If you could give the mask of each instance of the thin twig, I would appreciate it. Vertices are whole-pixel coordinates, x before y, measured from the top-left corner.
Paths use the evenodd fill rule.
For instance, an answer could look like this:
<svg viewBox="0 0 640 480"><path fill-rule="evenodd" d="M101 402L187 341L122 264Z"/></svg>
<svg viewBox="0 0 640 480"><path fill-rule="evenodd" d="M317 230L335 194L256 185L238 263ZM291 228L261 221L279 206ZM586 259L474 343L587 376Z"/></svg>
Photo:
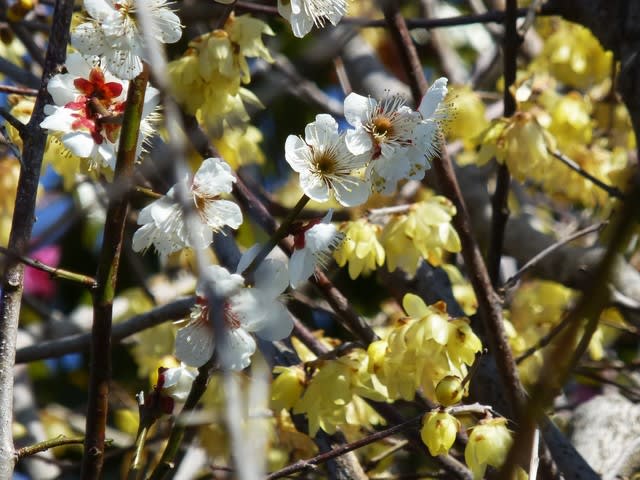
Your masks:
<svg viewBox="0 0 640 480"><path fill-rule="evenodd" d="M540 435L540 430L536 427L534 434L534 438L532 444L532 448L530 457L529 472L529 480L536 480L538 471L539 461L540 460L538 455Z"/></svg>
<svg viewBox="0 0 640 480"><path fill-rule="evenodd" d="M137 333L165 322L178 320L187 317L196 300L195 295L176 300L168 304L157 307L146 312L132 317L126 321L120 322L113 326L111 333L111 343L117 343ZM72 353L87 351L91 342L91 333L68 335L59 339L43 342L18 349L16 353L16 363L18 364L59 357Z"/></svg>
<svg viewBox="0 0 640 480"><path fill-rule="evenodd" d="M47 82L64 60L69 37L69 30L73 8L73 0L58 0L53 15L53 22L43 70L42 81L35 101L32 115L27 125L24 146L23 162L18 181L17 192L8 247L10 251L23 255L28 251L34 220L36 197L47 135L39 126L44 118L44 107L50 98L46 88ZM7 263L2 280L0 307L0 478L12 478L15 462L12 429L13 407L13 370L15 358L16 341L23 289L24 265L19 261L10 259Z"/></svg>
<svg viewBox="0 0 640 480"><path fill-rule="evenodd" d="M609 185L591 174L582 168L578 163L571 159L561 152L548 148L548 152L557 159L574 171L591 182L596 186L604 191L613 198L624 199L624 193L619 188Z"/></svg>
<svg viewBox="0 0 640 480"><path fill-rule="evenodd" d="M117 156L114 181L123 185L125 189L122 195L110 198L105 223L103 243L96 276L97 286L92 297L94 316L92 330L89 394L87 414L85 448L82 461L81 478L85 480L100 478L104 457L104 444L108 405L109 382L111 375L111 340L112 312L129 197L126 187L131 181L135 164L140 122L142 115L145 93L149 77L149 69L145 66L140 74L130 82Z"/></svg>
<svg viewBox="0 0 640 480"><path fill-rule="evenodd" d="M0 246L0 253L18 260L26 265L49 274L50 276L75 282L90 288L95 287L96 283L94 278L81 274L58 268L49 266L38 260L34 259L15 253L4 247Z"/></svg>
<svg viewBox="0 0 640 480"><path fill-rule="evenodd" d="M609 223L605 221L585 228L577 231L565 238L549 246L533 257L528 261L512 276L502 285L502 290L508 290L514 287L523 275L525 273L531 268L535 266L547 256L559 248L577 239L592 233L601 231Z"/></svg>
<svg viewBox="0 0 640 480"><path fill-rule="evenodd" d="M0 116L4 117L7 122L17 130L20 137L22 138L26 136L26 130L27 126L20 121L7 110L0 107Z"/></svg>
<svg viewBox="0 0 640 480"><path fill-rule="evenodd" d="M0 92L10 94L17 94L25 96L36 96L39 90L26 87L22 87L10 85L0 85Z"/></svg>
<svg viewBox="0 0 640 480"><path fill-rule="evenodd" d="M494 287L498 285L500 278L500 267L504 243L505 228L510 214L508 203L508 197L510 189L511 176L507 165L504 161L498 168L495 192L492 197L492 223L487 264L490 278ZM504 20L505 33L502 46L503 50L504 90L503 101L505 117L512 117L516 111L516 103L511 91L511 87L516 79L518 47L521 41L516 26L516 18L517 4L516 0L506 0L506 14Z"/></svg>
<svg viewBox="0 0 640 480"><path fill-rule="evenodd" d="M16 456L18 460L54 448L67 445L83 444L84 440L84 437L74 437L68 438L63 435L58 436L58 437L21 448L16 451Z"/></svg>

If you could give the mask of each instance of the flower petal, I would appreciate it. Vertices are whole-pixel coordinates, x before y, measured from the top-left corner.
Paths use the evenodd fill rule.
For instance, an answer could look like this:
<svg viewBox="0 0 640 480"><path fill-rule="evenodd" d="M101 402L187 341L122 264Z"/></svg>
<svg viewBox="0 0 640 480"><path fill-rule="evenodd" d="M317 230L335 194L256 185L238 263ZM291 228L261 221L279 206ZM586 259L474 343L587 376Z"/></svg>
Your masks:
<svg viewBox="0 0 640 480"><path fill-rule="evenodd" d="M447 93L447 78L441 77L432 84L422 99L418 110L422 115L425 120L432 117L436 111L439 105L444 99Z"/></svg>
<svg viewBox="0 0 640 480"><path fill-rule="evenodd" d="M175 350L175 356L180 360L186 364L195 367L199 367L203 365L212 358L215 345L213 331L207 320L199 319L192 321L184 327L178 330L176 335Z"/></svg>

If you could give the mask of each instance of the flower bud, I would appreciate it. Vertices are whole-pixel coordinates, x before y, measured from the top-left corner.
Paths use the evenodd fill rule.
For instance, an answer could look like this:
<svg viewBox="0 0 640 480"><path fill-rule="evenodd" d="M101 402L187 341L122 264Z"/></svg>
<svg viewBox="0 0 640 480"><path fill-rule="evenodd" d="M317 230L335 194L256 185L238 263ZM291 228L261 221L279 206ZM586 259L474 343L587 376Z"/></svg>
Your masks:
<svg viewBox="0 0 640 480"><path fill-rule="evenodd" d="M448 413L437 411L427 413L423 420L423 425L420 432L422 441L428 447L429 451L432 456L443 455L447 454L454 442L461 423L455 417Z"/></svg>
<svg viewBox="0 0 640 480"><path fill-rule="evenodd" d="M279 366L274 368L274 373L280 373L274 380L272 384L271 406L276 413L282 409L288 409L292 408L302 395L305 383L305 372L300 366L284 367Z"/></svg>
<svg viewBox="0 0 640 480"><path fill-rule="evenodd" d="M450 406L458 403L463 399L464 389L462 386L462 382L460 378L452 375L448 375L441 380L437 385L435 390L437 402L444 406Z"/></svg>

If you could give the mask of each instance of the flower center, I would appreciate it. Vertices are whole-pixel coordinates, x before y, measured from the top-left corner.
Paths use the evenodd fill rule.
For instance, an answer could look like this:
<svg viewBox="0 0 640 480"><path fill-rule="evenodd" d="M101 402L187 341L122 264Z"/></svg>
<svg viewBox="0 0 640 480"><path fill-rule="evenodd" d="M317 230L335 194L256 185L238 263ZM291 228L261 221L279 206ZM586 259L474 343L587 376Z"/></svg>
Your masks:
<svg viewBox="0 0 640 480"><path fill-rule="evenodd" d="M315 156L315 160L316 168L317 172L323 175L330 175L334 173L336 169L336 158L334 153L330 151L320 151Z"/></svg>
<svg viewBox="0 0 640 480"><path fill-rule="evenodd" d="M237 314L233 311L229 302L225 302L223 307L224 311L224 317L225 323L229 330L233 330L237 329L241 327L241 322Z"/></svg>
<svg viewBox="0 0 640 480"><path fill-rule="evenodd" d="M393 124L391 119L387 117L383 116L379 116L374 118L372 122L373 126L372 131L373 136L377 139L393 135Z"/></svg>

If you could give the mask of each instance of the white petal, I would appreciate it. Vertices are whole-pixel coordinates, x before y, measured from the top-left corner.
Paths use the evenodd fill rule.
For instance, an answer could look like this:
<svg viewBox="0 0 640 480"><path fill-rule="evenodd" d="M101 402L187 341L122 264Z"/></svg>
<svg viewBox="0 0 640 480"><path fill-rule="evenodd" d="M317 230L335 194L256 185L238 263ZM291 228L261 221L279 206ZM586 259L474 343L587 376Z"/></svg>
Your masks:
<svg viewBox="0 0 640 480"><path fill-rule="evenodd" d="M85 132L76 131L65 134L62 138L63 144L75 155L82 158L88 158L93 157L96 152L97 154L97 147L93 139L89 133Z"/></svg>
<svg viewBox="0 0 640 480"><path fill-rule="evenodd" d="M109 69L118 77L125 80L130 80L136 77L142 70L142 62L141 58L130 50L118 49L112 49L104 52L106 62Z"/></svg>
<svg viewBox="0 0 640 480"><path fill-rule="evenodd" d="M344 116L348 123L355 127L359 126L369 118L371 112L375 109L377 102L373 99L355 93L351 93L344 99Z"/></svg>
<svg viewBox="0 0 640 480"><path fill-rule="evenodd" d="M219 230L225 225L229 225L231 228L236 229L242 224L243 220L242 212L239 206L234 202L226 200L213 200L205 203L204 214L207 224L210 227L215 231Z"/></svg>
<svg viewBox="0 0 640 480"><path fill-rule="evenodd" d="M307 144L317 148L324 147L336 143L338 136L338 123L330 114L318 114L315 121L308 124L305 128L305 139Z"/></svg>
<svg viewBox="0 0 640 480"><path fill-rule="evenodd" d="M204 319L191 322L183 328L179 329L176 335L175 350L175 356L180 360L186 364L195 367L200 367L210 360L213 355L215 345L213 331L207 320Z"/></svg>
<svg viewBox="0 0 640 480"><path fill-rule="evenodd" d="M334 182L333 186L335 195L336 198L341 205L350 207L359 205L367 201L371 192L371 186L369 182L355 177L349 177L347 182Z"/></svg>
<svg viewBox="0 0 640 480"><path fill-rule="evenodd" d="M418 110L425 119L432 117L440 104L447 94L447 78L441 77L432 84L422 99Z"/></svg>
<svg viewBox="0 0 640 480"><path fill-rule="evenodd" d="M312 30L314 24L312 19L303 13L298 14L292 13L289 19L292 29L293 34L298 38L302 38Z"/></svg>
<svg viewBox="0 0 640 480"><path fill-rule="evenodd" d="M55 104L59 106L63 106L70 102L75 101L76 97L76 92L65 77L69 77L69 75L63 74L58 74L51 78L51 79L47 85L48 92L50 93Z"/></svg>
<svg viewBox="0 0 640 480"><path fill-rule="evenodd" d="M322 179L315 175L300 173L300 185L304 193L312 199L321 202L329 201L329 187Z"/></svg>
<svg viewBox="0 0 640 480"><path fill-rule="evenodd" d="M233 330L227 331L223 334L223 340L219 348L218 356L220 364L225 368L237 371L242 370L250 365L251 361L251 356L255 353L256 347L255 339L247 332L243 328L238 328Z"/></svg>
<svg viewBox="0 0 640 480"><path fill-rule="evenodd" d="M175 43L181 38L182 32L182 28L179 17L177 15L167 8L160 8L154 12L154 23L157 30L157 35L159 40L164 43Z"/></svg>
<svg viewBox="0 0 640 480"><path fill-rule="evenodd" d="M97 20L102 21L106 20L112 16L115 12L114 8L113 3L106 0L84 0L84 7L87 11L90 16Z"/></svg>
<svg viewBox="0 0 640 480"><path fill-rule="evenodd" d="M289 260L289 272L290 284L292 288L296 288L310 277L315 272L315 258L311 252L308 249L304 248L303 249L295 250Z"/></svg>
<svg viewBox="0 0 640 480"><path fill-rule="evenodd" d="M236 180L231 168L226 162L218 158L206 158L203 162L198 170L195 174L193 181L193 188L205 196L210 196L214 197L224 193L230 193L232 190L232 185Z"/></svg>
<svg viewBox="0 0 640 480"><path fill-rule="evenodd" d="M80 53L87 55L102 55L108 49L104 41L104 36L98 26L92 22L87 22L78 26L71 34L71 43Z"/></svg>
<svg viewBox="0 0 640 480"><path fill-rule="evenodd" d="M286 289L289 284L289 275L287 263L279 259L271 258L266 258L255 271L255 287L261 290L267 298L275 298L281 294Z"/></svg>
<svg viewBox="0 0 640 480"><path fill-rule="evenodd" d="M251 263L261 249L262 245L256 243L246 251L242 255L240 259L236 268L236 273L242 274L244 271Z"/></svg>
<svg viewBox="0 0 640 480"><path fill-rule="evenodd" d="M244 287L244 278L240 275L236 274L232 274L226 269L217 265L210 265L205 268L203 277L200 280L197 286L196 291L197 295L202 296L206 296L205 282L210 282L215 289L216 294L226 298L228 298L238 293Z"/></svg>
<svg viewBox="0 0 640 480"><path fill-rule="evenodd" d="M308 248L311 252L328 251L334 239L338 233L337 229L333 224L327 223L321 223L316 225L315 225L306 232L305 233L305 248Z"/></svg>
<svg viewBox="0 0 640 480"><path fill-rule="evenodd" d="M72 131L72 125L74 118L72 117L73 111L65 108L51 105L46 105L44 111L46 115L45 119L41 122L40 127L48 130L68 133Z"/></svg>
<svg viewBox="0 0 640 480"><path fill-rule="evenodd" d="M269 308L262 328L255 333L261 338L268 341L276 341L287 337L290 335L293 328L293 321L286 307L276 300Z"/></svg>
<svg viewBox="0 0 640 480"><path fill-rule="evenodd" d="M359 128L357 129L352 129L347 131L345 135L345 140L347 148L352 154L357 155L368 153L372 152L374 144L370 135L364 128Z"/></svg>
<svg viewBox="0 0 640 480"><path fill-rule="evenodd" d="M309 159L311 155L310 148L300 137L292 135L288 135L285 145L285 158L295 172L303 172L309 170Z"/></svg>

